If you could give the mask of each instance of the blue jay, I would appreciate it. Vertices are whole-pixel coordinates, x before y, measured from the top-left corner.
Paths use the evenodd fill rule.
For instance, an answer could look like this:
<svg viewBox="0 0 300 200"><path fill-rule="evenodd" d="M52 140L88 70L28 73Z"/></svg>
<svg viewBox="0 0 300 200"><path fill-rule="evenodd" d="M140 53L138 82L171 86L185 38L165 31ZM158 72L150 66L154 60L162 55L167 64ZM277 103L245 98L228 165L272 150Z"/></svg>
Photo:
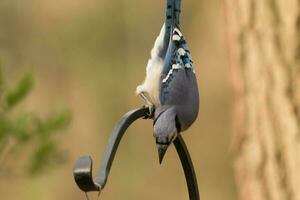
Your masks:
<svg viewBox="0 0 300 200"><path fill-rule="evenodd" d="M151 109L152 115L154 122L154 136L156 141L159 157L159 162L161 163L169 145L176 137L180 133L188 129L197 118L199 107L199 99L198 88L192 58L186 42L180 30L179 23L181 0L167 0L167 9L165 22L156 40L151 52L151 56L148 62L146 70L146 77L143 83L137 87L136 92L144 99Z"/></svg>

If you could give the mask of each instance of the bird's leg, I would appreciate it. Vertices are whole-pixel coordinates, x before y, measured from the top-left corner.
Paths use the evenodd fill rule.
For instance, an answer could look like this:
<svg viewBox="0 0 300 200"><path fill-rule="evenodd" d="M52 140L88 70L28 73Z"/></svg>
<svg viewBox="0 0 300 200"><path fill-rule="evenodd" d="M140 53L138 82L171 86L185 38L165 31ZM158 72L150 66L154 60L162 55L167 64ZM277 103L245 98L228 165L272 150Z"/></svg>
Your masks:
<svg viewBox="0 0 300 200"><path fill-rule="evenodd" d="M149 99L146 95L145 92L141 92L139 95L143 98L147 105L154 105Z"/></svg>
<svg viewBox="0 0 300 200"><path fill-rule="evenodd" d="M149 108L149 117L152 118L154 113L155 107L154 105L149 99L146 95L145 92L141 92L139 95L143 98Z"/></svg>

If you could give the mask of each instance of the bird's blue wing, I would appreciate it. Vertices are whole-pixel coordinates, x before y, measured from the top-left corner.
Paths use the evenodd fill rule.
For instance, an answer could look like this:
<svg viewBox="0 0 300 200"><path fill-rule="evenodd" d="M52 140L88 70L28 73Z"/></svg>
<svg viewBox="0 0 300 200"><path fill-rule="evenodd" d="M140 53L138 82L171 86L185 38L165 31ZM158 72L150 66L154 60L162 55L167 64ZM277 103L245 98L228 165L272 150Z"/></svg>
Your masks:
<svg viewBox="0 0 300 200"><path fill-rule="evenodd" d="M192 79L195 79L192 57L186 42L182 34L178 28L174 28L171 39L165 61L161 77L160 94L160 101L162 105L166 104L171 98L175 98L174 96L170 95L170 91L176 91L176 94L180 92L175 90L177 89L173 87L177 87L183 89L188 86L188 83L180 82L175 85L171 83L180 76L180 78L189 81L188 79L181 77L187 75ZM169 88L172 85L173 88ZM178 94L176 98L179 98ZM185 72L185 74L181 73Z"/></svg>
<svg viewBox="0 0 300 200"><path fill-rule="evenodd" d="M165 27L165 34L163 40L163 47L161 50L160 57L163 59L165 59L170 40L170 37L172 33L172 28L174 25L179 26L180 21L181 4L181 0L167 0L166 10Z"/></svg>

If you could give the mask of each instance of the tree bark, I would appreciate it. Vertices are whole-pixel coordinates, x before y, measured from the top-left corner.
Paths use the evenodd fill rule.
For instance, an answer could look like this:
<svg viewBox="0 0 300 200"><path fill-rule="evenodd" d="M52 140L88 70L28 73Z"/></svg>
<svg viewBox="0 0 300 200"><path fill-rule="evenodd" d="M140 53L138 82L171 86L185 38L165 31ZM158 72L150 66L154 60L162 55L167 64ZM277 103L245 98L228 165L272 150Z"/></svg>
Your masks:
<svg viewBox="0 0 300 200"><path fill-rule="evenodd" d="M300 0L224 0L225 9L230 76L233 88L234 103L233 120L234 133L232 143L235 158L234 167L238 189L238 196L240 200L300 200L300 194L300 66Z"/></svg>

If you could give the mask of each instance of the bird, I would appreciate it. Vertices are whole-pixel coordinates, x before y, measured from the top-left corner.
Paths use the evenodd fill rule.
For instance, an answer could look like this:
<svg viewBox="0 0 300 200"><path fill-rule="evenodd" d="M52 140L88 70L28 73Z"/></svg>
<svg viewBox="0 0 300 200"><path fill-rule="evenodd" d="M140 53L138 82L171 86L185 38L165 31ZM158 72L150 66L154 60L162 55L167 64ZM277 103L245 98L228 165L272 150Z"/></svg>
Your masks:
<svg viewBox="0 0 300 200"><path fill-rule="evenodd" d="M136 93L143 98L150 109L150 114L153 119L154 135L159 157L159 163L161 164L165 154L170 144L174 141L176 137L191 126L197 118L199 110L199 94L197 81L195 71L191 54L180 28L180 24L181 0L167 0L166 17L165 21L151 51L151 55L146 68L146 77L143 83L136 88Z"/></svg>

